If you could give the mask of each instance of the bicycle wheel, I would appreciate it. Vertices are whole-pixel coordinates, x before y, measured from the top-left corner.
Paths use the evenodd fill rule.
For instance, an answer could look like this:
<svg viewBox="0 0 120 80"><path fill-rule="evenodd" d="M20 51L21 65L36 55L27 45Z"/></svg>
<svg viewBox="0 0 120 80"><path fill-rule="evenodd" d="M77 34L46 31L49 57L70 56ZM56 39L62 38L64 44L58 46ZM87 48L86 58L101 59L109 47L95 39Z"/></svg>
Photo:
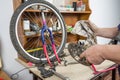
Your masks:
<svg viewBox="0 0 120 80"><path fill-rule="evenodd" d="M41 10L44 11L46 22L48 27L52 32L54 39L54 40L56 47L56 51L59 56L63 51L66 41L66 31L65 24L63 18L58 9L48 2L47 1L39 0L29 0L19 6L15 11L11 19L10 26L10 34L11 40L14 46L18 53L22 56L27 60L32 62L35 63L47 62L47 60L44 54L42 45L41 36L41 30L43 26L42 21ZM47 49L50 60L52 61L56 60L55 56L51 47L50 36L49 38L48 33L46 33L44 34L47 46Z"/></svg>

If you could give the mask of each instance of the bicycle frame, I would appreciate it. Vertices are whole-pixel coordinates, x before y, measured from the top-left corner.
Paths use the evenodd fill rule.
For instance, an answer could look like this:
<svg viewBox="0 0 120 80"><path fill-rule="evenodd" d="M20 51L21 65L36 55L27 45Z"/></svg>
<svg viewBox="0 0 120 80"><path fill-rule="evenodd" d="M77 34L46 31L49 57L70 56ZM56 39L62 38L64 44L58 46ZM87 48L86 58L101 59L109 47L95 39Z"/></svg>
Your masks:
<svg viewBox="0 0 120 80"><path fill-rule="evenodd" d="M48 31L49 33L50 39L52 44L52 48L58 62L61 63L61 62L56 52L56 49L54 41L53 35L51 31L47 26L45 18L44 11L42 9L41 12L42 18L43 26L41 30L41 36L43 47L44 53L50 66L52 67L52 64L50 60L47 52L45 39L44 36L44 32Z"/></svg>

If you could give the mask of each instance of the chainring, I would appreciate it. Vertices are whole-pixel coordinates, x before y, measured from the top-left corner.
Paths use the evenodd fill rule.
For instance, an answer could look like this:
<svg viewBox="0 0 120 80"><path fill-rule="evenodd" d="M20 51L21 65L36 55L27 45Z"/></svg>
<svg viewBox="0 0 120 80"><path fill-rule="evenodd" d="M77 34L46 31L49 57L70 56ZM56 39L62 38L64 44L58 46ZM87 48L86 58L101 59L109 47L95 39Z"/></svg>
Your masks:
<svg viewBox="0 0 120 80"><path fill-rule="evenodd" d="M80 56L82 52L83 52L88 48L93 45L97 44L96 37L92 29L89 27L93 26L91 25L87 22L85 20L81 20L77 22L74 27L72 31L70 31L74 34L82 35L83 36L87 38L84 40L80 40L76 42L78 43L69 43L68 48L68 50L71 56L78 62L84 65L88 66L92 65L85 59L87 58L84 58L80 59Z"/></svg>
<svg viewBox="0 0 120 80"><path fill-rule="evenodd" d="M70 43L68 46L68 50L71 56L78 62L84 65L88 66L92 65L85 59L87 58L84 58L80 59L80 55L84 50L83 45L75 43Z"/></svg>

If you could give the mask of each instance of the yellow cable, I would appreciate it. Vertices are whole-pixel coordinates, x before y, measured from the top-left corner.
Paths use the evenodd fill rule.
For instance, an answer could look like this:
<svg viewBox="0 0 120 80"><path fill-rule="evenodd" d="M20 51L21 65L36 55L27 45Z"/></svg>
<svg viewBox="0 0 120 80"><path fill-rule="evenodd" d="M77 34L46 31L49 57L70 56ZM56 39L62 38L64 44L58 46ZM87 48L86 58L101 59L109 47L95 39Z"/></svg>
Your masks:
<svg viewBox="0 0 120 80"><path fill-rule="evenodd" d="M27 52L33 52L38 51L44 49L42 48L34 48L36 49L27 50Z"/></svg>

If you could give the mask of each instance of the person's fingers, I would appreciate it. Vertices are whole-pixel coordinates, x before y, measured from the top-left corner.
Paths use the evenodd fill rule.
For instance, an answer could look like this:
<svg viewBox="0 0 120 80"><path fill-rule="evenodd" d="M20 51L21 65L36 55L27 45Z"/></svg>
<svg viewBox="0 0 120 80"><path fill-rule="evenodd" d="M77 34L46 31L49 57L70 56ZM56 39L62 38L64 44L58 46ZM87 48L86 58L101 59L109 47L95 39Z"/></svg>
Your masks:
<svg viewBox="0 0 120 80"><path fill-rule="evenodd" d="M92 21L88 20L86 21L89 23Z"/></svg>
<svg viewBox="0 0 120 80"><path fill-rule="evenodd" d="M81 55L80 53L80 59L84 57L85 57L85 53L84 51Z"/></svg>
<svg viewBox="0 0 120 80"><path fill-rule="evenodd" d="M83 62L81 63L87 66L90 66L91 64L86 58L86 52L85 52L81 54L80 57L80 62Z"/></svg>
<svg viewBox="0 0 120 80"><path fill-rule="evenodd" d="M89 21L88 22L90 26L95 26L95 24L93 22Z"/></svg>
<svg viewBox="0 0 120 80"><path fill-rule="evenodd" d="M86 60L91 64L92 64L96 63L94 62L94 58L89 58L89 56Z"/></svg>
<svg viewBox="0 0 120 80"><path fill-rule="evenodd" d="M97 27L93 22L89 21L89 24L93 27Z"/></svg>
<svg viewBox="0 0 120 80"><path fill-rule="evenodd" d="M89 28L92 28L93 24L89 21L86 21L86 22L89 26Z"/></svg>
<svg viewBox="0 0 120 80"><path fill-rule="evenodd" d="M89 20L85 20L85 22L89 22Z"/></svg>

